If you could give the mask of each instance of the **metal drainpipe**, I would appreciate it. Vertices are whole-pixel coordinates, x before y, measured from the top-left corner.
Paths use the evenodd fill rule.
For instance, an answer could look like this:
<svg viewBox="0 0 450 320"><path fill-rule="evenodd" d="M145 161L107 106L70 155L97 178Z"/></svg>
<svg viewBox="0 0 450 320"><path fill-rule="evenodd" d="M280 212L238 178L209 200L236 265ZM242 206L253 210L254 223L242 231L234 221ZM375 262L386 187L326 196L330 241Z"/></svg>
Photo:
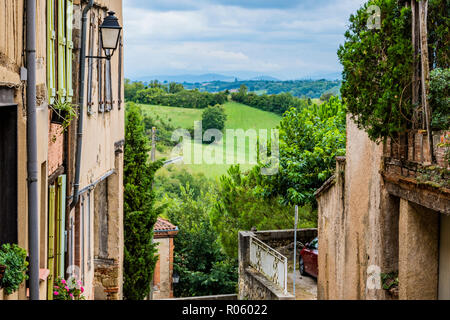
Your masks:
<svg viewBox="0 0 450 320"><path fill-rule="evenodd" d="M80 53L80 70L79 93L79 113L77 133L77 146L76 153L75 174L74 187L73 200L71 204L71 208L73 208L78 204L79 200L80 173L81 167L82 142L83 134L84 107L85 99L85 74L86 52L87 24L87 15L90 10L94 4L94 0L89 0L89 2L83 10L82 17L82 33L80 45L81 46Z"/></svg>
<svg viewBox="0 0 450 320"><path fill-rule="evenodd" d="M26 46L27 68L27 86L26 90L27 102L27 149L28 191L28 240L29 262L29 288L30 300L39 300L39 213L38 176L37 143L37 129L36 106L36 0L27 0L26 17Z"/></svg>

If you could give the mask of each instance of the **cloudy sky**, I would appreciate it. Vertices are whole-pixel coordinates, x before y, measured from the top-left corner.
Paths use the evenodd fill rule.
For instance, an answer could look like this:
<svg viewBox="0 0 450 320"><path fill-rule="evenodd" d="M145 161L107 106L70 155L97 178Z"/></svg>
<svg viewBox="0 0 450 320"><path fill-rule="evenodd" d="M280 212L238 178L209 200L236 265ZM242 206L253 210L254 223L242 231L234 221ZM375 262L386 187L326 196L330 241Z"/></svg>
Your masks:
<svg viewBox="0 0 450 320"><path fill-rule="evenodd" d="M126 77L133 79L147 76L216 73L241 77L268 75L283 79L294 79L332 75L341 71L336 52L338 47L343 41L349 15L357 10L366 0L123 0L126 54Z"/></svg>

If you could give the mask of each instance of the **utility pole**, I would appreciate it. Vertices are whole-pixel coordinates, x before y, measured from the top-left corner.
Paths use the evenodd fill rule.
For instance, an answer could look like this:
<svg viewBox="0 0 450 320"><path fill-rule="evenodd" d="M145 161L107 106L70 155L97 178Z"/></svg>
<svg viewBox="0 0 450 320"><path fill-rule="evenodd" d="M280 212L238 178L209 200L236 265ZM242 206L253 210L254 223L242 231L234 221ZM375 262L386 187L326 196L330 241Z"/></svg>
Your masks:
<svg viewBox="0 0 450 320"><path fill-rule="evenodd" d="M295 298L296 287L295 289L296 277L296 257L297 239L297 231L298 213L298 207L296 204L295 209L295 213L294 232L294 259L293 278L293 294Z"/></svg>

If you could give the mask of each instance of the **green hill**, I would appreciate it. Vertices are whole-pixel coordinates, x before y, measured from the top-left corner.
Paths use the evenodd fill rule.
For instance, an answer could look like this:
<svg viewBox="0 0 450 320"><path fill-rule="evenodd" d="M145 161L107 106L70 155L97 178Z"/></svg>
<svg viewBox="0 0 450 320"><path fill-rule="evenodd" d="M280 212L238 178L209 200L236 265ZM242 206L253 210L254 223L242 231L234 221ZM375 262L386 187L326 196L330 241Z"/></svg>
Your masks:
<svg viewBox="0 0 450 320"><path fill-rule="evenodd" d="M267 129L270 136L270 129L274 128L279 124L281 117L272 113L264 111L241 104L233 102L227 102L224 106L227 117L225 129L241 129L245 131L249 129L255 129L258 134L258 129ZM161 118L170 122L176 128L185 128L183 129L193 128L194 122L201 120L203 110L149 105L141 105L143 112L153 116L157 115ZM230 164L184 164L191 172L196 173L202 172L209 177L215 178L225 173L229 169ZM246 139L246 145L244 150L238 150L236 140L234 150L235 160L239 156L245 156L246 163L240 165L244 169L249 169L253 165L248 163L249 159L249 139ZM228 154L225 146L226 142L226 135L224 135L222 151L218 145L209 146L203 145L203 148L208 148L212 152L223 152L224 162ZM170 151L166 154L158 154L157 158L170 158ZM194 154L194 149L191 145L192 154Z"/></svg>

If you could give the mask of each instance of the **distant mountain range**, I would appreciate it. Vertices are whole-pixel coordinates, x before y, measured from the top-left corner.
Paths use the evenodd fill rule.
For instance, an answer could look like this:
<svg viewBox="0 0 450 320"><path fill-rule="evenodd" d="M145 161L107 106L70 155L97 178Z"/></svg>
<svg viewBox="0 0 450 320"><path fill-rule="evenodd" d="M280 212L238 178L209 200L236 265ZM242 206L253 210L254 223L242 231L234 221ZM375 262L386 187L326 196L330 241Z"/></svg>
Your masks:
<svg viewBox="0 0 450 320"><path fill-rule="evenodd" d="M236 78L231 76L227 76L219 74L209 73L210 74L194 75L187 74L185 75L160 75L141 77L136 80L146 82L157 80L161 82L166 82L189 83L200 83L214 81L219 81L230 82L235 81Z"/></svg>
<svg viewBox="0 0 450 320"><path fill-rule="evenodd" d="M262 81L279 81L281 80L274 77L263 75L250 78L242 78L231 76L221 75L223 74L207 73L209 74L195 75L188 74L182 75L162 75L148 76L142 77L135 79L138 81L147 82L155 80L162 82L192 83L202 83L216 81L230 82L247 80Z"/></svg>
<svg viewBox="0 0 450 320"><path fill-rule="evenodd" d="M274 77L266 75L260 75L256 76L249 74L241 76L226 75L215 73L205 73L207 74L193 75L195 74L173 75L159 75L139 77L131 80L135 81L148 82L155 80L162 82L192 83L204 83L216 81L228 82L243 81L284 81ZM291 80L319 80L323 79L330 80L340 80L342 76L340 72L335 72L333 73L320 73Z"/></svg>

